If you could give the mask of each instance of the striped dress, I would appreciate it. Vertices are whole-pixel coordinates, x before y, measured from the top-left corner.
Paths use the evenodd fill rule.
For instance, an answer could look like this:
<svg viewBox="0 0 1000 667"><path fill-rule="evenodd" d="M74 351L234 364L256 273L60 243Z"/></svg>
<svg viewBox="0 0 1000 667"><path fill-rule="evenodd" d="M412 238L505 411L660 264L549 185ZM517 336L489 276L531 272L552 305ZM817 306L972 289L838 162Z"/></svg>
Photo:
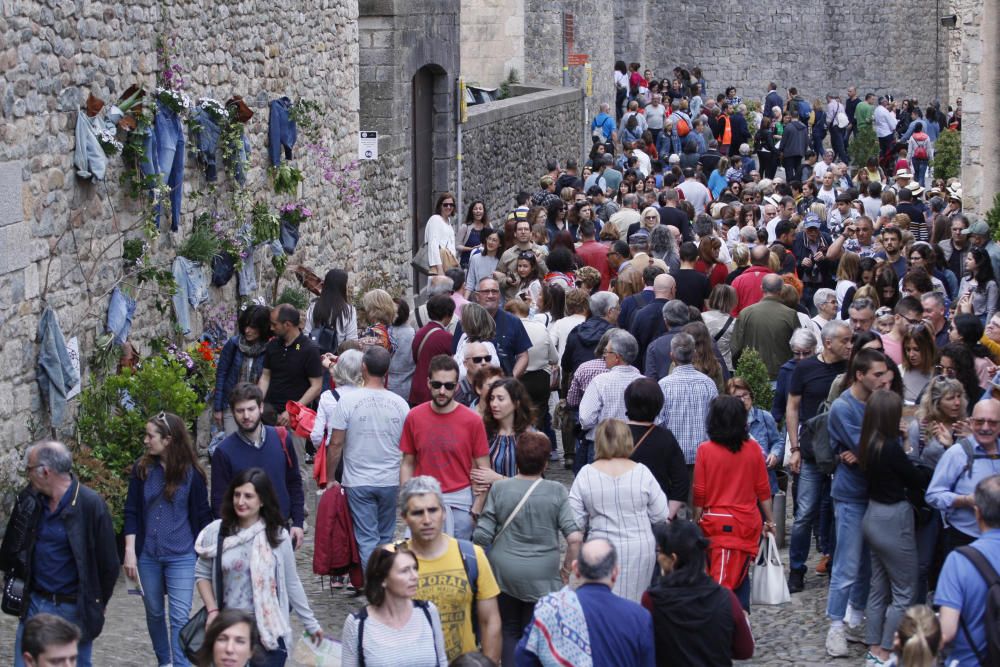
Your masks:
<svg viewBox="0 0 1000 667"><path fill-rule="evenodd" d="M640 603L642 594L650 584L656 561L652 524L666 521L668 514L668 501L648 467L638 463L629 471L616 477L605 474L591 464L583 467L577 476L570 491L569 500L578 524L587 538L604 538L609 540L617 549L620 574L613 588L614 594Z"/></svg>

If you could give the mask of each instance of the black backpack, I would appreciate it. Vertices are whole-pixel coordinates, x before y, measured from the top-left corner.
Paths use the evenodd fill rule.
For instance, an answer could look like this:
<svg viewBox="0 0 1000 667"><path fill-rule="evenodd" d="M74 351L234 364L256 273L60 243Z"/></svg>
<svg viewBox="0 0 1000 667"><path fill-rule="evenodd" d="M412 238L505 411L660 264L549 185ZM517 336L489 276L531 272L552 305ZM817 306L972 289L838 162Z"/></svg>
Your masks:
<svg viewBox="0 0 1000 667"><path fill-rule="evenodd" d="M358 621L357 640L357 663L359 667L365 667L365 661L363 647L363 638L365 621L368 617L367 606L358 611L354 615ZM432 630L432 640L433 638L433 623L430 613L428 601L413 599L414 608L419 608L423 613ZM434 641L435 655L435 664L440 663L440 658L436 641Z"/></svg>
<svg viewBox="0 0 1000 667"><path fill-rule="evenodd" d="M812 458L821 474L831 474L837 465L837 458L834 454L830 441L828 425L830 402L825 401L814 416L803 423L799 433L799 443L803 458Z"/></svg>
<svg viewBox="0 0 1000 667"><path fill-rule="evenodd" d="M1000 665L1000 577L985 556L978 550L970 545L955 549L971 561L987 584L986 599L986 609L983 617L986 645L982 651L974 643L963 616L960 615L960 625L968 643L975 654L980 664L985 665Z"/></svg>
<svg viewBox="0 0 1000 667"><path fill-rule="evenodd" d="M336 323L329 323L321 326L314 324L308 336L318 348L321 355L325 353L336 353L339 342L339 338L336 326Z"/></svg>

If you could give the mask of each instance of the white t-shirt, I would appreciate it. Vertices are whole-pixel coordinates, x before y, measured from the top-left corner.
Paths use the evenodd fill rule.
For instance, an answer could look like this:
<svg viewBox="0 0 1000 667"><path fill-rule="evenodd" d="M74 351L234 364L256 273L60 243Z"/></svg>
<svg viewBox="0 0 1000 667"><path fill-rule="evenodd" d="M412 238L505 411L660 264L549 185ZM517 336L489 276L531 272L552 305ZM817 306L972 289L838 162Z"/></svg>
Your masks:
<svg viewBox="0 0 1000 667"><path fill-rule="evenodd" d="M407 402L392 391L361 387L343 396L334 409L330 425L330 429L347 431L343 455L344 466L343 483L344 487L372 486L381 487L398 486L401 455L399 444L404 422L409 410Z"/></svg>
<svg viewBox="0 0 1000 667"><path fill-rule="evenodd" d="M692 177L677 185L677 189L682 191L685 199L691 203L695 210L695 214L697 215L705 212L707 206L711 200L711 191Z"/></svg>

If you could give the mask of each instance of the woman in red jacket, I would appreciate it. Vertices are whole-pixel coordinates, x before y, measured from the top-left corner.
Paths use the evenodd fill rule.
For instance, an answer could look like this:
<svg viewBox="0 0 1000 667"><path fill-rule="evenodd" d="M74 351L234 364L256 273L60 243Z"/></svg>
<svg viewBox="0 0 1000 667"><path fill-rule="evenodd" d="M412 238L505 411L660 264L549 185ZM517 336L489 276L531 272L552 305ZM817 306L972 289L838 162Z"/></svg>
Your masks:
<svg viewBox="0 0 1000 667"><path fill-rule="evenodd" d="M749 567L757 552L761 535L761 512L764 516L764 531L774 532L770 487L765 461L759 446L751 440L746 426L747 414L742 401L732 396L720 396L712 401L707 420L707 432L709 440L699 445L695 459L693 494L694 518L710 541L709 554L709 574L718 583L734 591L745 609L749 610L749 581L747 577Z"/></svg>

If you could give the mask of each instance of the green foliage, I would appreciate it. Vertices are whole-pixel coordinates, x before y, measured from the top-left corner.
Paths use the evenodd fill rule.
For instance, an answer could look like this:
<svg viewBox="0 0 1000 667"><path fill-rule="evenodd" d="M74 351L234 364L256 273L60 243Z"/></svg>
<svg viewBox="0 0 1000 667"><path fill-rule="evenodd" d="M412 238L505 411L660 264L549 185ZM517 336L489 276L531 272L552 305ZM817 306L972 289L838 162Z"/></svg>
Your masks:
<svg viewBox="0 0 1000 667"><path fill-rule="evenodd" d="M322 106L317 101L306 99L300 99L293 103L289 112L290 119L295 122L298 134L310 142L318 142L323 125L324 115Z"/></svg>
<svg viewBox="0 0 1000 667"><path fill-rule="evenodd" d="M947 180L960 175L961 167L961 133L955 130L944 130L939 136L934 147L933 172L934 178Z"/></svg>
<svg viewBox="0 0 1000 667"><path fill-rule="evenodd" d="M251 214L251 238L253 245L263 244L279 238L280 234L280 221L278 216L269 209L266 203L258 202L252 205Z"/></svg>
<svg viewBox="0 0 1000 667"><path fill-rule="evenodd" d="M500 83L498 95L498 99L506 99L512 96L511 86L521 83L516 69L512 68L509 72L507 77L504 81Z"/></svg>
<svg viewBox="0 0 1000 667"><path fill-rule="evenodd" d="M985 220L989 226L991 231L991 235L993 239L1000 239L1000 192L994 198L992 208L985 214Z"/></svg>
<svg viewBox="0 0 1000 667"><path fill-rule="evenodd" d="M848 150L852 165L858 168L864 167L869 159L878 156L879 150L878 140L873 125L862 125L851 139Z"/></svg>
<svg viewBox="0 0 1000 667"><path fill-rule="evenodd" d="M221 252L222 246L219 238L213 231L211 227L205 224L195 224L191 233L184 241L178 249L177 254L195 263L210 264L213 257Z"/></svg>
<svg viewBox="0 0 1000 667"><path fill-rule="evenodd" d="M132 463L142 455L144 431L147 420L161 411L173 412L191 426L205 405L188 383L188 371L182 363L162 357L153 357L146 360L136 369L123 369L121 373L92 384L81 393L77 425L78 458L76 467L85 483L94 484L108 503L117 528L121 528L128 472Z"/></svg>
<svg viewBox="0 0 1000 667"><path fill-rule="evenodd" d="M304 289L293 287L286 287L281 293L275 303L275 305L279 305L285 303L295 306L300 312L304 313L308 307L308 297Z"/></svg>
<svg viewBox="0 0 1000 667"><path fill-rule="evenodd" d="M292 196L296 196L298 186L304 179L303 173L298 168L294 167L287 163L284 163L277 167L272 167L270 170L273 180L275 194L286 194Z"/></svg>
<svg viewBox="0 0 1000 667"><path fill-rule="evenodd" d="M750 387L754 398L753 402L755 406L768 410L772 409L773 393L768 370L756 349L752 348L745 348L741 354L736 367L735 375L745 380Z"/></svg>

